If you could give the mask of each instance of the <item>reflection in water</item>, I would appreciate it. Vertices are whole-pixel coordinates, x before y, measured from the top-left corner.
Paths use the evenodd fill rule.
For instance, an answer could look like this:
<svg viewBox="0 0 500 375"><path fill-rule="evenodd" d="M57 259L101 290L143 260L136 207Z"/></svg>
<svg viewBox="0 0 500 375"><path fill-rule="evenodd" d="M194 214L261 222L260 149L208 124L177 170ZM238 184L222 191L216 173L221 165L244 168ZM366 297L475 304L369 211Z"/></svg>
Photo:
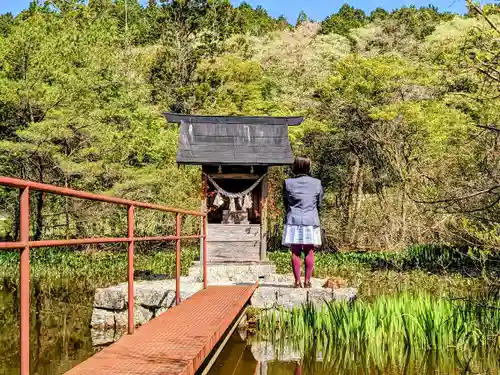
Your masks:
<svg viewBox="0 0 500 375"><path fill-rule="evenodd" d="M91 356L94 352L90 335L89 322L91 311L92 299L78 305L65 296L54 298L49 295L43 295L38 285L34 283L31 296L30 337L30 353L31 373L41 375L55 375L62 374L84 360ZM18 375L20 370L19 347L19 315L17 295L15 288L3 282L0 289L0 375Z"/></svg>
<svg viewBox="0 0 500 375"><path fill-rule="evenodd" d="M359 375L364 374L397 375L435 375L439 374L446 375L481 374L498 375L500 367L500 357L498 351L468 353L452 351L442 352L432 351L417 353L407 350L401 353L392 351L388 348L380 348L380 356L367 355L368 351L361 348L338 348L333 345L311 345L307 343L282 341L272 343L256 340L245 341L236 334L230 340L211 370L209 375L317 375L338 374Z"/></svg>

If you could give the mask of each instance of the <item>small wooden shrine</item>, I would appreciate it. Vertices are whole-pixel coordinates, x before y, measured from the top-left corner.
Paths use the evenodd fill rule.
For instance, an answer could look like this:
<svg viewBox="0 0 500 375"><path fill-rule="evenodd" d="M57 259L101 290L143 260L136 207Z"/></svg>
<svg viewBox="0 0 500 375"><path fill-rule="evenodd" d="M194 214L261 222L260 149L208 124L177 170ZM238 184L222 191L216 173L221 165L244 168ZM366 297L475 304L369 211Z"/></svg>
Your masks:
<svg viewBox="0 0 500 375"><path fill-rule="evenodd" d="M288 134L288 126L296 126L302 124L303 118L297 117L247 117L225 116L200 116L182 115L165 113L168 123L180 123L179 147L177 154L177 163L184 165L202 165L202 208L208 211L208 229L207 234L208 262L214 263L229 262L258 262L267 260L267 174L270 166L288 165L294 162Z"/></svg>

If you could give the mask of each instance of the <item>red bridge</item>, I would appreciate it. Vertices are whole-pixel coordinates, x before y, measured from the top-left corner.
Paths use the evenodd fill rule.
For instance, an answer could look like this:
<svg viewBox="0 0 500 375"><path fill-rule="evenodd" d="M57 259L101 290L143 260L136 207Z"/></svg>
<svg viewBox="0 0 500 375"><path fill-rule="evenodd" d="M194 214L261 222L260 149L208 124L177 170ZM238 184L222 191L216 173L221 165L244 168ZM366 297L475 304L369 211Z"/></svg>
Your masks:
<svg viewBox="0 0 500 375"><path fill-rule="evenodd" d="M35 248L91 244L120 243L128 243L128 335L66 373L72 375L89 374L93 375L104 374L159 374L166 375L182 374L186 375L193 374L201 368L222 337L240 315L255 290L256 285L238 286L207 286L207 247L206 243L207 223L207 216L205 212L190 211L85 192L6 177L0 177L0 185L20 189L19 215L20 219L20 234L18 242L0 242L0 249L20 249L20 331L21 375L30 375L29 356L30 266L30 250ZM36 191L124 206L128 208L128 236L119 238L88 238L78 239L30 241L30 213L29 204L31 191ZM176 241L176 306L151 321L134 332L134 243L142 241ZM181 244L182 239L201 239L203 251L203 279L204 289L180 304ZM176 215L176 235L149 237L135 237L134 232L134 208L141 208L171 213ZM183 214L202 217L202 224L200 234L181 236L181 218Z"/></svg>

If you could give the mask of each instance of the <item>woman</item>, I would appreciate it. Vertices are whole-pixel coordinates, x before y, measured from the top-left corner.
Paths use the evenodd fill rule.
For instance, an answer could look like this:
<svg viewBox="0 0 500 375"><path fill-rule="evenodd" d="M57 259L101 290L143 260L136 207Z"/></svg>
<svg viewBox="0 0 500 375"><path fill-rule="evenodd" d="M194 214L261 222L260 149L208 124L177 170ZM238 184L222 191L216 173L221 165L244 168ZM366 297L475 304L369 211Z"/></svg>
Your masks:
<svg viewBox="0 0 500 375"><path fill-rule="evenodd" d="M308 158L302 157L297 157L293 164L292 171L295 177L287 179L284 184L283 192L284 194L283 199L286 212L285 225L283 236L283 246L291 247L292 255L292 264L296 288L302 288L300 280L301 259L300 256L303 251L305 255L305 281L304 285L307 289L311 287L310 281L314 267L314 247L321 246L321 234L319 216L318 212L323 200L323 188L320 180L310 177L311 162Z"/></svg>

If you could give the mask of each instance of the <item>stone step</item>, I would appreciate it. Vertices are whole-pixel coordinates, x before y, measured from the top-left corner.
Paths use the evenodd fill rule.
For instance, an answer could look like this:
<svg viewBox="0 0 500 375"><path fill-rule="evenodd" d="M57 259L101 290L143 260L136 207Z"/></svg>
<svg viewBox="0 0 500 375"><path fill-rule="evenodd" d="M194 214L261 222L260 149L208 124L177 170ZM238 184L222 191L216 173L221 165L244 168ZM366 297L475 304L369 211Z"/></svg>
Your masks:
<svg viewBox="0 0 500 375"><path fill-rule="evenodd" d="M210 284L223 282L238 283L252 283L257 282L260 278L264 278L276 272L276 266L270 263L224 263L220 264L207 264L208 283ZM201 281L202 279L202 268L199 263L189 269L189 276Z"/></svg>

